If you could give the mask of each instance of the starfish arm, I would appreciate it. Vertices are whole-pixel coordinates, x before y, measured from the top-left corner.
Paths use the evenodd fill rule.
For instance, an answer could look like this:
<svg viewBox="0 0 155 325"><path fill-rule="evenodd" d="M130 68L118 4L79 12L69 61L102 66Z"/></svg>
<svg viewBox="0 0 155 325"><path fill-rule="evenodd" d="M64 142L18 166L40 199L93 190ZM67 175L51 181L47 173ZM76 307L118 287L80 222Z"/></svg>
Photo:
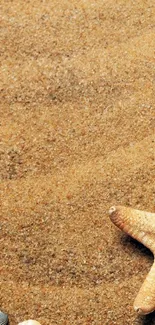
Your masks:
<svg viewBox="0 0 155 325"><path fill-rule="evenodd" d="M109 212L111 221L119 228L125 232L132 237L140 242L152 251L155 256L155 213L152 213L144 211L134 209L127 207L121 206L118 206L110 208Z"/></svg>
<svg viewBox="0 0 155 325"><path fill-rule="evenodd" d="M148 314L154 311L155 309L155 262L154 262L149 273L148 274L135 300L134 305L134 309L140 314Z"/></svg>
<svg viewBox="0 0 155 325"><path fill-rule="evenodd" d="M109 211L111 221L119 228L124 231L129 235L143 244L151 250L155 257L155 213L151 213L130 208L121 206L111 207ZM150 313L155 310L155 261L141 288L135 300L134 305L134 309L140 314L146 314Z"/></svg>

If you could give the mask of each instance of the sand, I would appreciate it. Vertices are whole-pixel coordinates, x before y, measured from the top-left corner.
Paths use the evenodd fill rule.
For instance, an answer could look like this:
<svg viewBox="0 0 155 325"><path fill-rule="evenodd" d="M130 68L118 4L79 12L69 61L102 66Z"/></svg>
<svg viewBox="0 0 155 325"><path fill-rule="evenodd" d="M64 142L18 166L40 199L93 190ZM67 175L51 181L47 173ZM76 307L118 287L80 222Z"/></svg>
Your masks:
<svg viewBox="0 0 155 325"><path fill-rule="evenodd" d="M0 0L0 53L1 57L0 80L0 179L0 250L1 254L0 277L0 309L8 313L11 325L30 318L38 320L42 325L148 325L155 324L155 314L144 317L137 316L133 309L133 301L153 261L153 256L148 250L115 228L108 216L110 205L119 204L155 212L154 160L155 156L155 82L154 78L155 66L155 4L153 0L144 1L114 0L45 1Z"/></svg>

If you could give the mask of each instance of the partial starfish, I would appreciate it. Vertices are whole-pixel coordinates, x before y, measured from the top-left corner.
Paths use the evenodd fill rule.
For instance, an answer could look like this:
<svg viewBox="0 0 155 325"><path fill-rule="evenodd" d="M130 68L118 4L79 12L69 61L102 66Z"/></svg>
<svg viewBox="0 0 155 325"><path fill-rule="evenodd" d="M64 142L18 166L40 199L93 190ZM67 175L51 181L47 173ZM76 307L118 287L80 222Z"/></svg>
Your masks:
<svg viewBox="0 0 155 325"><path fill-rule="evenodd" d="M137 240L143 244L152 251L152 252L155 257L155 213L151 213L126 207L120 206L115 206L110 208L109 212L111 221L118 227ZM134 309L140 314L149 314L155 310L155 260L154 262L134 302Z"/></svg>

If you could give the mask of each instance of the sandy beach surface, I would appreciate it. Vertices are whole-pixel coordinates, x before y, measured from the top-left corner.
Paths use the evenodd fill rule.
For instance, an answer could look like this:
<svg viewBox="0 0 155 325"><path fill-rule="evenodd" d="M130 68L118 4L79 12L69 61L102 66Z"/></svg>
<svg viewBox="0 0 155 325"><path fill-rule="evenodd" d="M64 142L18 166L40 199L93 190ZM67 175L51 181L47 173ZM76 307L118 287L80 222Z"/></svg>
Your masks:
<svg viewBox="0 0 155 325"><path fill-rule="evenodd" d="M111 222L108 216L110 205L121 204L155 213L155 163L155 4L154 0L81 0L77 1L35 0L0 0L0 165L0 309L9 314L10 325L14 325L26 319L36 319L43 325L155 325L155 314L143 317L137 316L133 309L133 302L143 281L153 262L153 256L147 249L117 229Z"/></svg>

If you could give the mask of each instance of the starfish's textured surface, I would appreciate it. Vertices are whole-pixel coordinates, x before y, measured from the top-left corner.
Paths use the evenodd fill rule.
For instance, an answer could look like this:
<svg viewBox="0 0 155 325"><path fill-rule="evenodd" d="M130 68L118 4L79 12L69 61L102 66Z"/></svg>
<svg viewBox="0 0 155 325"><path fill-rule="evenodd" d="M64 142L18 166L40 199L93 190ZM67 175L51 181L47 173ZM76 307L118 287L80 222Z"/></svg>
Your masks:
<svg viewBox="0 0 155 325"><path fill-rule="evenodd" d="M143 244L152 251L155 256L155 213L151 213L122 206L115 206L110 208L109 212L111 221L118 227L137 240ZM135 300L134 305L134 309L140 314L146 314L150 313L155 310L155 262L154 262L149 273L148 274Z"/></svg>

